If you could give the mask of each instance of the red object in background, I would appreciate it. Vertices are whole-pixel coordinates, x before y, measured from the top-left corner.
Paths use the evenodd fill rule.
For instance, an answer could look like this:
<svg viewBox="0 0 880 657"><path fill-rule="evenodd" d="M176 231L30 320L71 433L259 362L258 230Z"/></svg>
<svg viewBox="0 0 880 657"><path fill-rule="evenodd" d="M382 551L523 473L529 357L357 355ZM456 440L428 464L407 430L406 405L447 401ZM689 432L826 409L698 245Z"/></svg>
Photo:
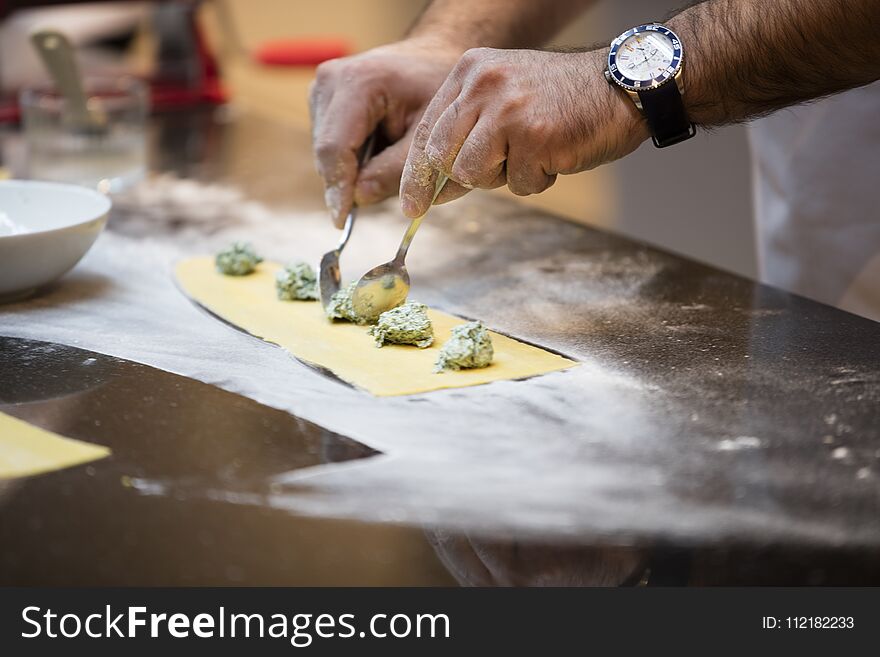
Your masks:
<svg viewBox="0 0 880 657"><path fill-rule="evenodd" d="M253 53L253 57L256 62L265 66L274 67L312 67L328 60L346 56L352 52L350 41L340 38L320 38L318 39L286 39L267 42L259 46Z"/></svg>
<svg viewBox="0 0 880 657"><path fill-rule="evenodd" d="M13 99L0 99L0 124L7 123L16 123L19 119L19 108L16 101Z"/></svg>

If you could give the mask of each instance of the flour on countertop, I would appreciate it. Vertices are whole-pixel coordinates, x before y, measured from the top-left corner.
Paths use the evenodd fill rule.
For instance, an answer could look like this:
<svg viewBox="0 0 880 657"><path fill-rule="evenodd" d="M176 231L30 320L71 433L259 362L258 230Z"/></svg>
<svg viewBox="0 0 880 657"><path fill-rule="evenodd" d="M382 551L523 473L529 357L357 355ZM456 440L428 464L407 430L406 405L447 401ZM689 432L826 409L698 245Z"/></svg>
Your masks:
<svg viewBox="0 0 880 657"><path fill-rule="evenodd" d="M762 442L759 438L750 436L739 436L732 439L724 439L718 442L715 448L719 451L735 451L752 449L756 449L762 447Z"/></svg>
<svg viewBox="0 0 880 657"><path fill-rule="evenodd" d="M674 268L661 252L619 254L612 240L561 222L548 231L546 221L495 196L478 194L432 209L407 259L415 295L429 306L485 321L489 327L577 358L582 366L536 378L379 400L318 373L274 347L219 322L186 299L173 282L173 265L182 258L213 253L234 241L248 240L268 259L284 262L292 255L313 263L338 241L325 212L276 211L249 200L233 188L165 178L130 203L117 202L107 230L77 268L43 296L0 307L3 335L59 342L147 364L212 384L280 409L385 452L383 457L280 474L271 482L273 494L235 500L298 512L426 525L452 518L464 530L490 529L514 536L580 540L589 535L624 540L627 527L658 536L694 539L758 530L767 538L802 536L824 541L854 530L835 514L781 517L776 504L705 506L692 494L719 472L704 470L693 440L735 447L723 459L726 468L749 462L760 436L762 460L778 459L777 435L762 434L765 397L750 392L748 409L739 406L745 386L762 386L774 393L818 390L819 377L798 381L777 366L766 370L758 357L731 359L724 376L744 383L733 391L713 383L721 353L751 353L748 332L717 332L711 313L681 308L701 299L664 298L654 292ZM353 280L395 252L407 223L393 202L362 211L342 262L344 280ZM857 394L876 395L877 385L867 372L867 385L833 387L838 408L811 400L816 441L829 432L822 419L833 408L843 409ZM139 480L135 490L163 495L176 494L187 482ZM853 471L825 457L828 468L852 481ZM703 329L643 331L662 322ZM805 429L796 425L778 428L788 440ZM880 530L866 522L858 531L871 540ZM758 321L743 300L742 322ZM743 344L729 343L730 335L742 335ZM658 455L682 455L664 462Z"/></svg>

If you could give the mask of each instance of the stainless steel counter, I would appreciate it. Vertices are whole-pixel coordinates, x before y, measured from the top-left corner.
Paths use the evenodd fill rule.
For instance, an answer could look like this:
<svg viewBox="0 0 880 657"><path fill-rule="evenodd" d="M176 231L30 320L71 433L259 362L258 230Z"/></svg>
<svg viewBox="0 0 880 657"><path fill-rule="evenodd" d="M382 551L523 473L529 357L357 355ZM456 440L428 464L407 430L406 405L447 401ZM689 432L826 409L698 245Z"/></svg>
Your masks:
<svg viewBox="0 0 880 657"><path fill-rule="evenodd" d="M651 572L654 583L865 583L879 579L874 555L880 544L880 325L661 251L488 196L475 196L438 209L412 249L414 290L420 300L576 358L580 368L535 379L386 400L374 399L290 361L282 353L174 305L182 323L206 335L204 361L218 360L224 349L253 350L253 366L269 378L264 384L252 382L247 369L231 365L221 373L191 354L189 360L172 359L173 333L143 308L139 322L157 321L155 346L88 335L90 296L112 294L114 283L94 281L110 262L110 251L165 240L182 254L234 233L218 224L144 223L135 207L114 217L103 249L80 274L38 299L0 309L0 334L72 344L181 372L292 412L360 450L382 455L303 470L281 458L277 467L258 466L305 443L295 441L247 453L254 464L245 482L261 495L241 495L239 476L223 481L224 459L207 457L237 452L241 442L197 442L178 461L154 461L153 448L138 448L127 467L145 469L132 490L107 488L121 499L87 532L48 513L53 509L95 508L85 467L9 484L0 525L0 582L64 581L65 551L46 569L52 543L122 555L113 567L81 562L74 581L174 583L312 581L300 571L256 567L259 554L298 543L362 555L356 536L390 532L420 556L408 562L394 546L368 551L367 571L384 559L422 583L445 581L440 563L460 581L474 583L636 583ZM207 181L235 182L249 197L302 217L295 223L248 224L256 236L278 235L308 254L333 237L313 213L320 209L320 190L311 169L306 135L247 117L224 123L205 116L181 115L156 123L155 166ZM350 270L366 267L395 242L403 225L389 206L358 225L363 252L350 255ZM10 348L27 351L27 343L4 341L3 382L14 376L35 392L51 384L51 362L24 371ZM219 552L210 572L189 568L176 546L194 544L203 529L231 551ZM126 542L126 531L162 532L154 514L180 519L165 543ZM316 516L346 520L343 543L312 534ZM113 480L120 473L115 457L93 468ZM261 525L254 541L234 542L249 521ZM135 410L122 398L100 412L123 413ZM135 554L151 568L123 571ZM33 517L54 518L33 531L24 529ZM138 296L118 290L120 310ZM332 561L322 560L324 577L332 580ZM247 432L259 445L262 429ZM205 476L193 479L186 462ZM77 492L62 498L65 482ZM235 571L236 560L253 565Z"/></svg>

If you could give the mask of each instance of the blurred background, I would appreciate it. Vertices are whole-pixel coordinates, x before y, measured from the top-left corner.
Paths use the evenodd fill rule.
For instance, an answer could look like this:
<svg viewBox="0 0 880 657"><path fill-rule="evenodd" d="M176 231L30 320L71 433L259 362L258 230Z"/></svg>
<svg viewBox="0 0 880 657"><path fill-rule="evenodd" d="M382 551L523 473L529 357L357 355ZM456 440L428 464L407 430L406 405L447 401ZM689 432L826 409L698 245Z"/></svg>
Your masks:
<svg viewBox="0 0 880 657"><path fill-rule="evenodd" d="M7 102L0 105L0 130L13 130L17 118L14 100L16 90L46 81L46 73L29 42L30 32L48 26L65 32L75 47L85 74L113 74L124 71L153 79L153 107L162 110L197 102L229 102L232 107L308 129L307 90L317 61L398 39L422 10L424 0L326 0L320 3L292 0L206 0L202 1L66 3L0 0L0 88ZM607 228L748 276L756 276L747 144L742 126L730 126L661 152L648 144L621 162L590 172L559 178L557 184L542 195L519 200L589 224ZM662 18L679 3L662 0L600 1L554 40L561 45L604 43L632 25ZM647 196L663 201L646 208L637 200ZM629 193L637 183L639 195Z"/></svg>

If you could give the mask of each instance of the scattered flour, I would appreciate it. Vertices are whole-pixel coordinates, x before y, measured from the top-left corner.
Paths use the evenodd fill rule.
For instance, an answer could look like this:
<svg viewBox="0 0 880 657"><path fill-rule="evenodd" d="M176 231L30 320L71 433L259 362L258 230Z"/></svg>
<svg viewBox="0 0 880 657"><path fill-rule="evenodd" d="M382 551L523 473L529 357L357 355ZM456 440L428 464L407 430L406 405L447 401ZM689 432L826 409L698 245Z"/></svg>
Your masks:
<svg viewBox="0 0 880 657"><path fill-rule="evenodd" d="M719 442L715 448L719 451L736 451L752 449L757 449L762 447L762 442L759 438L750 436L739 436L732 439L724 439Z"/></svg>
<svg viewBox="0 0 880 657"><path fill-rule="evenodd" d="M843 460L849 457L850 453L849 449L845 447L838 447L831 452L832 458L838 460Z"/></svg>

